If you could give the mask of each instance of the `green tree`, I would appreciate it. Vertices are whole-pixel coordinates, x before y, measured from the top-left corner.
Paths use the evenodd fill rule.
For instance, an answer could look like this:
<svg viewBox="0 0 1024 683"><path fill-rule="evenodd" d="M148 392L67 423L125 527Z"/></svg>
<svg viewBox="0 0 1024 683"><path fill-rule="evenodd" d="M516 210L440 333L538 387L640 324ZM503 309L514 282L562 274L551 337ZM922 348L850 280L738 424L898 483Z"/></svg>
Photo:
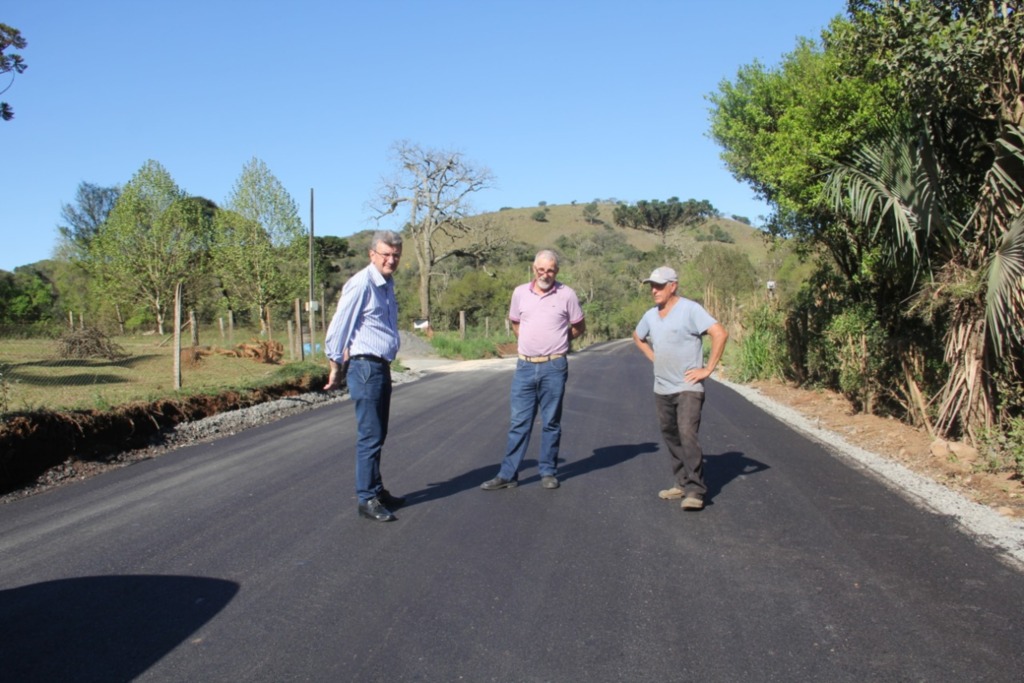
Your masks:
<svg viewBox="0 0 1024 683"><path fill-rule="evenodd" d="M296 203L263 161L253 157L243 168L225 205L225 211L218 212L215 221L213 263L234 308L248 308L256 314L264 331L268 330L271 307L308 293L308 250L305 229L299 216Z"/></svg>
<svg viewBox="0 0 1024 683"><path fill-rule="evenodd" d="M277 299L281 284L278 267L278 259L268 234L257 222L247 219L237 212L223 208L215 215L213 227L214 238L211 252L213 269L220 281L230 308L235 311L250 310L261 323L261 328L266 330L266 317L269 305Z"/></svg>
<svg viewBox="0 0 1024 683"><path fill-rule="evenodd" d="M24 266L15 269L14 273L0 273L0 323L10 323L22 325L48 321L51 316L55 294L52 283L40 271L33 267Z"/></svg>
<svg viewBox="0 0 1024 683"><path fill-rule="evenodd" d="M67 249L68 255L75 259L84 258L88 253L90 244L111 212L120 194L120 187L103 187L84 181L79 184L76 192L74 202L62 204L61 216L64 222L58 229Z"/></svg>
<svg viewBox="0 0 1024 683"><path fill-rule="evenodd" d="M22 49L28 46L26 41L19 30L0 22L0 75L11 73L10 82L0 90L1 95L11 87L17 74L23 73L28 66L24 61L20 54L12 52L4 54L9 48ZM7 102L0 102L0 119L7 121L14 118L14 111Z"/></svg>
<svg viewBox="0 0 1024 683"><path fill-rule="evenodd" d="M593 201L585 205L582 210L582 214L585 222L589 224L596 224L600 222L599 216L600 214L600 210L597 202Z"/></svg>
<svg viewBox="0 0 1024 683"><path fill-rule="evenodd" d="M712 205L706 200L697 201L692 199L682 202L676 197L672 197L666 201L656 200L641 200L632 205L621 203L614 209L613 218L616 225L654 233L660 235L663 247L667 244L667 235L670 230L678 226L688 226L697 225L718 214Z"/></svg>
<svg viewBox="0 0 1024 683"><path fill-rule="evenodd" d="M822 44L800 38L794 51L784 56L778 66L770 69L757 62L741 67L733 81L722 81L717 92L707 96L712 105L710 135L723 149L721 156L736 180L747 183L758 197L768 202L774 210L765 227L773 235L796 239L809 252L825 246L847 278L857 277L865 247L840 226L821 192L831 160L841 157L877 133L899 99L897 85L889 79L870 80L860 68L851 69L849 56L828 48L837 32L851 31L848 22L836 18Z"/></svg>
<svg viewBox="0 0 1024 683"><path fill-rule="evenodd" d="M91 270L102 293L118 304L144 305L153 316L159 334L164 334L166 315L173 305L175 288L180 282L190 289L205 278L210 234L200 203L188 200L187 196L175 183L166 169L155 160L146 162L125 186L108 218L90 244L89 257Z"/></svg>

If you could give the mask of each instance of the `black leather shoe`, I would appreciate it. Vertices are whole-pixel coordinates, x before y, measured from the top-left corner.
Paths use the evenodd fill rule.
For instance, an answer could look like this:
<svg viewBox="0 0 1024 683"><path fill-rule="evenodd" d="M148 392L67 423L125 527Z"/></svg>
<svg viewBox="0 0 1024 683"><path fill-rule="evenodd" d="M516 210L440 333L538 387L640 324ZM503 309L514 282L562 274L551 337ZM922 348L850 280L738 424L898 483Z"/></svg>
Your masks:
<svg viewBox="0 0 1024 683"><path fill-rule="evenodd" d="M486 490L496 490L506 488L513 488L519 485L517 479L507 480L499 476L485 482L481 485L481 489Z"/></svg>
<svg viewBox="0 0 1024 683"><path fill-rule="evenodd" d="M378 495L378 499L382 502L384 506L391 510L396 509L404 505L406 501L406 497L392 495L387 489L383 489Z"/></svg>
<svg viewBox="0 0 1024 683"><path fill-rule="evenodd" d="M389 522L397 519L384 505L379 498L374 498L364 502L359 503L358 510L360 516L373 520L381 522Z"/></svg>

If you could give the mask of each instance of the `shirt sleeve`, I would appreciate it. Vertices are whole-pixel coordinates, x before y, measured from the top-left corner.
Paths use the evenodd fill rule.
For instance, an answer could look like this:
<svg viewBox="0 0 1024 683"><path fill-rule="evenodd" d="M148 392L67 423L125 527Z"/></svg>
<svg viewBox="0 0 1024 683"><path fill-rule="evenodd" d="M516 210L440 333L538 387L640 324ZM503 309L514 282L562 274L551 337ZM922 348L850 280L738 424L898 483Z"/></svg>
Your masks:
<svg viewBox="0 0 1024 683"><path fill-rule="evenodd" d="M584 313L582 309L577 295L573 289L571 296L567 304L567 311L569 318L570 324L574 325L578 324L584 320Z"/></svg>
<svg viewBox="0 0 1024 683"><path fill-rule="evenodd" d="M519 300L521 289L520 287L516 287L513 291L510 304L508 319L513 323L517 324L521 322L520 304Z"/></svg>
<svg viewBox="0 0 1024 683"><path fill-rule="evenodd" d="M648 314L645 312L638 323L635 330L636 335L642 340L647 338L650 332L650 325L648 319Z"/></svg>
<svg viewBox="0 0 1024 683"><path fill-rule="evenodd" d="M344 287L335 313L328 328L325 340L325 351L328 358L340 363L343 359L344 350L349 346L353 333L359 322L364 306L367 288L351 280Z"/></svg>

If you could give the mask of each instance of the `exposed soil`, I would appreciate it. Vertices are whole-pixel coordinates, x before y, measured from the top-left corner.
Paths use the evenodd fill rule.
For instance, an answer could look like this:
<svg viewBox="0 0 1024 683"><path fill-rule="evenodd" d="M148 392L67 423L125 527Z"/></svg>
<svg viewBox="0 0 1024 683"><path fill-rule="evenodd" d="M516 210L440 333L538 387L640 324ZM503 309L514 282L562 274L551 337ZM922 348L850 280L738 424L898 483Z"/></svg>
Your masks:
<svg viewBox="0 0 1024 683"><path fill-rule="evenodd" d="M849 443L875 454L890 459L955 491L978 503L991 507L1005 517L1024 518L1024 481L1007 471L995 473L986 471L976 454L956 443L949 444L933 438L924 430L914 428L897 420L852 412L848 401L836 392L802 389L784 383L759 381L750 384L769 399L795 410L819 428L833 432Z"/></svg>

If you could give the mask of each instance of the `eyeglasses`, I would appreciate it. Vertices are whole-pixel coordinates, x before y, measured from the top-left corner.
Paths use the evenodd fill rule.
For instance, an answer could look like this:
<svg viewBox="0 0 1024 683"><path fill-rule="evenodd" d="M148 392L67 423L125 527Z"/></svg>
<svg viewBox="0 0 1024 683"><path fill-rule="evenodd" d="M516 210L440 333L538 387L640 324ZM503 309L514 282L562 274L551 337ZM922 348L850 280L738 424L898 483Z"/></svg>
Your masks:
<svg viewBox="0 0 1024 683"><path fill-rule="evenodd" d="M389 253L380 252L374 249L373 252L385 260L391 260L398 261L401 257L401 252L387 252Z"/></svg>
<svg viewBox="0 0 1024 683"><path fill-rule="evenodd" d="M538 268L534 268L535 272L539 275L554 275L558 272L557 268L549 269Z"/></svg>

